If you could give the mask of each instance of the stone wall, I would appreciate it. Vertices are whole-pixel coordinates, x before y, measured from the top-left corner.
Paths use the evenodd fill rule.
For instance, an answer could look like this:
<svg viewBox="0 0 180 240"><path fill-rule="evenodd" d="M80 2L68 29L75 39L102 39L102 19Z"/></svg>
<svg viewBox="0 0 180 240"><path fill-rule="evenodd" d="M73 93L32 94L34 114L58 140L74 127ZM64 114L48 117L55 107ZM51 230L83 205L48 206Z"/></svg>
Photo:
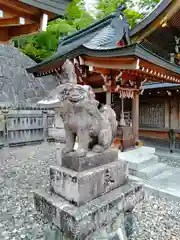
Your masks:
<svg viewBox="0 0 180 240"><path fill-rule="evenodd" d="M36 78L31 74L27 74L26 68L27 68L36 64L34 61L22 53L16 48L11 45L0 44L0 106L19 106L30 105L34 104L38 101L47 96L47 93L52 90L57 86L56 77L50 76Z"/></svg>

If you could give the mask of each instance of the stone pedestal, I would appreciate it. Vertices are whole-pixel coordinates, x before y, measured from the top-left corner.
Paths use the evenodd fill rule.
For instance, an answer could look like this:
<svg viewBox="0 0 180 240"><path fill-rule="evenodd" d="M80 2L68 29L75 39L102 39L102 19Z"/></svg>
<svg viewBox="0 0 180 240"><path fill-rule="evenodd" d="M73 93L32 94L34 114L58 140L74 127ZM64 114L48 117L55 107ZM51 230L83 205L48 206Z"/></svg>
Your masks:
<svg viewBox="0 0 180 240"><path fill-rule="evenodd" d="M54 193L58 194L74 204L78 206L84 204L89 201L106 193L122 185L127 181L128 177L127 164L125 164L120 161L116 161L96 168L92 171L92 169L87 170L82 172L76 172L72 170L62 167L50 167L50 181L51 189Z"/></svg>
<svg viewBox="0 0 180 240"><path fill-rule="evenodd" d="M101 154L88 153L86 157L80 158L76 158L73 153L62 157L61 166L56 166L50 167L50 188L49 192L39 191L34 194L34 200L37 211L41 212L46 220L56 228L54 237L51 236L51 240L57 240L61 239L68 240L79 239L77 240L114 239L127 240L125 228L125 216L127 212L131 212L135 205L144 198L144 193L141 185L128 180L128 168L127 163L118 160L118 151L114 149L110 149ZM54 230L52 232L48 234L52 234Z"/></svg>

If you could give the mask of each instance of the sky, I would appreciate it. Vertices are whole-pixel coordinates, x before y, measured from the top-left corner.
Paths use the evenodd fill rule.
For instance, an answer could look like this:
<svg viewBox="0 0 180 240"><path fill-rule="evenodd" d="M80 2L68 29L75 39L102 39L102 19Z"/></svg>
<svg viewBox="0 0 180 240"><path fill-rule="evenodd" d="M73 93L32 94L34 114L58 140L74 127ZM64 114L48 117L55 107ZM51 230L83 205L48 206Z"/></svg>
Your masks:
<svg viewBox="0 0 180 240"><path fill-rule="evenodd" d="M85 6L87 10L91 12L92 10L92 12L96 10L96 7L98 0L85 0ZM139 5L140 0L131 0L131 1L133 4L133 9L138 12L139 10L140 12ZM108 0L110 1L112 0ZM94 15L93 13L92 15Z"/></svg>
<svg viewBox="0 0 180 240"><path fill-rule="evenodd" d="M92 12L96 11L96 7L98 0L85 0L85 6L87 10L88 11L92 11Z"/></svg>

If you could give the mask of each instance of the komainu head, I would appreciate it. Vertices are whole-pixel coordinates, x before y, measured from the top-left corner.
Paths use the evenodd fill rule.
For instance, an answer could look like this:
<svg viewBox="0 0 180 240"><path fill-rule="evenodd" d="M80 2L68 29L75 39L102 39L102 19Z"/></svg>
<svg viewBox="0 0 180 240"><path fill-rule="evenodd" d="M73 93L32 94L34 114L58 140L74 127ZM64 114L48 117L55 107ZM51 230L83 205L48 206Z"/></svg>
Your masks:
<svg viewBox="0 0 180 240"><path fill-rule="evenodd" d="M90 102L91 100L92 104L98 104L98 103L95 99L95 95L92 88L90 86L86 85L82 85L70 83L67 83L59 85L55 90L54 90L50 93L48 97L37 103L40 105L48 107L48 105L53 108L54 107L62 106L65 102L66 101L70 102L73 104L83 103L82 102L82 100Z"/></svg>

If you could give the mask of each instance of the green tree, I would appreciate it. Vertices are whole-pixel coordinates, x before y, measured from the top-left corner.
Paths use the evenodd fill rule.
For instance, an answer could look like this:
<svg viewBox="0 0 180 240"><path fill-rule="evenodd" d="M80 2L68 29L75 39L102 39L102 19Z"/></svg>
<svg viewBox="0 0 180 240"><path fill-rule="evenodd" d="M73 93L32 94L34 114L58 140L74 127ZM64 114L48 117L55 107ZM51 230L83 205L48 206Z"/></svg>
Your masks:
<svg viewBox="0 0 180 240"><path fill-rule="evenodd" d="M98 18L102 18L109 15L110 14L115 11L116 11L117 7L121 5L125 5L126 6L126 10L124 12L131 28L132 28L143 18L145 14L150 12L157 4L160 0L110 0L112 1L106 0L100 0L97 7L99 14L98 13Z"/></svg>
<svg viewBox="0 0 180 240"><path fill-rule="evenodd" d="M152 11L155 6L161 1L159 0L141 0L140 3L140 8L144 9L142 8L144 8L146 12L148 12Z"/></svg>
<svg viewBox="0 0 180 240"><path fill-rule="evenodd" d="M86 27L96 20L85 10L84 5L84 1L75 0L67 7L64 17L69 24L73 26L76 30L79 30Z"/></svg>
<svg viewBox="0 0 180 240"><path fill-rule="evenodd" d="M70 33L76 32L76 28L68 23L65 19L58 19L51 22L50 22L47 28L46 32L41 32L35 35L28 37L26 37L26 41L24 45L25 46L21 46L22 51L37 62L41 61L45 58L46 58L50 56L56 51L58 43L59 38L64 36Z"/></svg>
<svg viewBox="0 0 180 240"><path fill-rule="evenodd" d="M145 15L152 11L156 5L161 1L159 0L129 0L128 3L128 7L131 8L132 8L141 13L144 15Z"/></svg>

